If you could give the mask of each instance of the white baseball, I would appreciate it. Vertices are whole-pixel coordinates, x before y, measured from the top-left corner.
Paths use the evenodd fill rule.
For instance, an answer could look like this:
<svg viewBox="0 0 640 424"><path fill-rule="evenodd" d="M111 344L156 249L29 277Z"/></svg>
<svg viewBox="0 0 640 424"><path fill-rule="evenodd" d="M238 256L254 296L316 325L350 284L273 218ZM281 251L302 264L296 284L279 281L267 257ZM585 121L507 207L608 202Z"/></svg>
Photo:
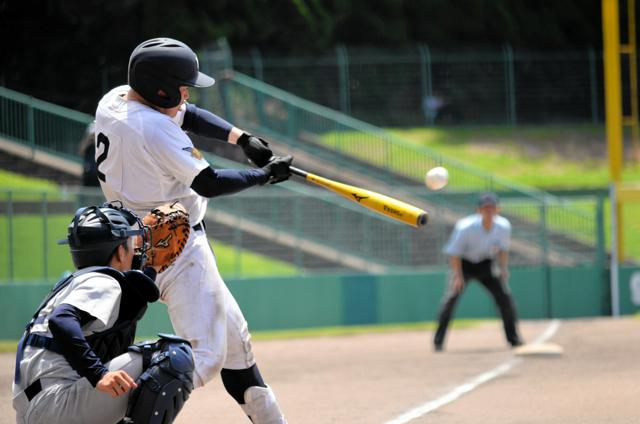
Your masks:
<svg viewBox="0 0 640 424"><path fill-rule="evenodd" d="M442 167L435 167L428 171L425 178L425 182L427 187L432 190L439 190L443 188L448 184L449 174L446 168Z"/></svg>

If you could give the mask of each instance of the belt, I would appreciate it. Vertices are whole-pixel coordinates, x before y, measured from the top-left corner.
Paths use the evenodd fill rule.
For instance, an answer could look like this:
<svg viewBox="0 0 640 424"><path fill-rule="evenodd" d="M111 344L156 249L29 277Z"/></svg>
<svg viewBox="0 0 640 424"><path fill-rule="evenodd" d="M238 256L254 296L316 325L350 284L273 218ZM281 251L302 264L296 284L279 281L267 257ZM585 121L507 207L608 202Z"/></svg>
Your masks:
<svg viewBox="0 0 640 424"><path fill-rule="evenodd" d="M23 391L29 401L31 401L36 395L42 391L43 387L40 379L37 379Z"/></svg>
<svg viewBox="0 0 640 424"><path fill-rule="evenodd" d="M191 227L196 231L200 231L200 230L204 231L206 227L204 221L200 221L199 223Z"/></svg>

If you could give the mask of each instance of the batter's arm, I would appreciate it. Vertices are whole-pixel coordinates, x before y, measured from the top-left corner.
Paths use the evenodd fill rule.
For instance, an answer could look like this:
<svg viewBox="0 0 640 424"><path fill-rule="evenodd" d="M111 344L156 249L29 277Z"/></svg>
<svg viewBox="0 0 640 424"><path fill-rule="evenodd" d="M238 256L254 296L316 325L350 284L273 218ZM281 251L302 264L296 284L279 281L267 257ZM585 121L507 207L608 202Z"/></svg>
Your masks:
<svg viewBox="0 0 640 424"><path fill-rule="evenodd" d="M199 108L195 105L187 104L181 129L192 132L200 136L217 139L240 146L245 154L256 166L261 167L267 165L273 154L267 142L260 138L254 136L233 125L209 111Z"/></svg>
<svg viewBox="0 0 640 424"><path fill-rule="evenodd" d="M269 182L273 184L284 181L289 178L292 156L281 157L277 156L272 159L268 164L261 168L241 169L215 169L208 167L201 171L194 179L191 185L192 189L201 196L209 198L227 194L232 194L256 185L261 185Z"/></svg>
<svg viewBox="0 0 640 424"><path fill-rule="evenodd" d="M181 127L182 129L204 137L217 139L235 144L242 131L220 117L206 110L191 104L187 104L183 123Z"/></svg>

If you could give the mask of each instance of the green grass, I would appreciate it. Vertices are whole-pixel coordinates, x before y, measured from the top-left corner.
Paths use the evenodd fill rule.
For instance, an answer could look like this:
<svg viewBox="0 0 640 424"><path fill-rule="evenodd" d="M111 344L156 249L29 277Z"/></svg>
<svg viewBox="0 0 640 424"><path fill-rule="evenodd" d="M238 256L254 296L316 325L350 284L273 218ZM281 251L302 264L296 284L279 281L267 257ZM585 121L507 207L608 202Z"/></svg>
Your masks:
<svg viewBox="0 0 640 424"><path fill-rule="evenodd" d="M0 170L0 190L6 189L17 190L21 190L25 189L30 190L35 190L56 192L60 190L56 184L47 180L33 178L10 172L4 170Z"/></svg>
<svg viewBox="0 0 640 424"><path fill-rule="evenodd" d="M66 237L66 229L72 215L50 215L45 218L41 215L17 215L10 217L0 215L0 244L3 252L8 251L9 240L11 239L13 257L8 254L0 255L0 281L6 281L11 273L15 281L29 281L56 280L66 271L74 269L67 247L59 245L55 242ZM234 247L220 242L215 242L215 249L218 266L222 275L229 277L252 277L280 275L294 275L298 273L297 268L285 262L276 260L244 250L237 251ZM28 177L2 170L0 174L0 201L8 201L7 190L12 190L11 200L24 200L39 201L43 200L42 192L46 192L47 199L54 198L60 191L59 187L50 181Z"/></svg>
<svg viewBox="0 0 640 424"><path fill-rule="evenodd" d="M418 145L426 146L462 161L515 182L543 189L557 189L606 188L609 183L609 167L603 128L589 125L578 126L523 127L515 129L505 128L491 128L434 129L420 128L404 130L393 129L392 132L399 137ZM623 206L624 233L623 237L624 249L628 257L640 258L640 224L637 219L640 214L640 204L629 202ZM640 182L640 164L627 163L623 171L623 180L629 182ZM609 222L609 202L605 206L605 223ZM610 246L610 232L607 225L606 233L607 245Z"/></svg>
<svg viewBox="0 0 640 424"><path fill-rule="evenodd" d="M19 215L12 217L12 227L13 258L6 254L0 256L0 281L8 279L11 270L15 281L40 281L44 279L51 281L57 279L66 271L74 269L67 245L59 245L55 242L66 237L66 228L71 217L66 215L49 215L46 220L40 215ZM287 263L270 258L244 250L237 252L233 246L215 242L214 246L220 273L226 277L234 277L238 276L249 277L280 275L297 275L297 268ZM0 221L0 245L7 246L9 241L8 220L7 216L1 216ZM47 236L45 241L45 225L47 230Z"/></svg>
<svg viewBox="0 0 640 424"><path fill-rule="evenodd" d="M394 135L410 144L427 148L444 156L515 183L545 190L556 189L571 189L606 188L609 183L609 166L607 158L607 148L603 126L589 125L548 125L544 126L494 127L489 126L473 127L462 127L387 129ZM384 138L376 135L345 131L325 133L320 139L320 143L373 164L387 166L399 173L421 181L426 170L424 160L411 149L400 144L391 146ZM640 258L640 226L636 218L640 213L640 204L628 202L623 209L624 236L624 249L628 257ZM547 224L551 229L563 231L593 242L594 226L583 220L569 220L558 215L558 223L551 219ZM457 173L456 188L467 190L484 189L485 181L468 173ZM626 182L640 182L640 165L628 161L623 168L622 180ZM610 228L606 225L606 241L610 240ZM528 211L537 222L537 210Z"/></svg>
<svg viewBox="0 0 640 424"><path fill-rule="evenodd" d="M544 189L557 188L590 188L607 186L609 181L609 165L606 157L607 149L603 127L588 125L572 126L519 127L515 129L501 127L455 128L433 129L429 128L397 129L390 130L393 134L416 145L429 147L441 153L516 182ZM640 165L628 163L623 172L623 181L640 181Z"/></svg>
<svg viewBox="0 0 640 424"><path fill-rule="evenodd" d="M252 332L252 339L268 341L273 340L281 340L305 338L332 337L346 336L379 333L388 333L412 331L433 331L436 327L436 322L416 322L414 323L405 323L362 325L338 327L323 327L285 330L259 331ZM473 328L493 320L483 319L461 319L452 321L451 325L454 329ZM0 353L15 352L18 340L0 340ZM146 340L142 337L139 341Z"/></svg>
<svg viewBox="0 0 640 424"><path fill-rule="evenodd" d="M426 330L431 331L435 330L437 323L430 321L426 322L399 323L389 324L361 325L348 326L311 328L252 332L252 338L258 340L271 340L301 338L326 337L331 337L378 333L386 333L410 331L421 331ZM488 321L483 319L460 319L452 321L453 328L472 328Z"/></svg>

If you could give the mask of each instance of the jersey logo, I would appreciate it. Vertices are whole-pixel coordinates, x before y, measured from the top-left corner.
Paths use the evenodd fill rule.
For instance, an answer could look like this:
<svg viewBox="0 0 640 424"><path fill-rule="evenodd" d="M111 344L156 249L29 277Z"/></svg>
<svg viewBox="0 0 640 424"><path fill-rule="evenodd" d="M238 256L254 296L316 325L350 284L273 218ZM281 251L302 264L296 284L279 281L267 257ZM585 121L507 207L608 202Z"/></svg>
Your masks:
<svg viewBox="0 0 640 424"><path fill-rule="evenodd" d="M166 238L158 240L155 245L156 248L165 248L169 247L169 241L172 237L174 235L170 234L166 237Z"/></svg>
<svg viewBox="0 0 640 424"><path fill-rule="evenodd" d="M196 158L197 160L201 160L204 158L203 157L201 153L197 148L193 147L186 147L181 149L184 151L186 151L190 153L192 157Z"/></svg>
<svg viewBox="0 0 640 424"><path fill-rule="evenodd" d="M369 196L359 196L359 195L355 193L351 193L354 198L357 202L360 202L365 199L369 198Z"/></svg>

